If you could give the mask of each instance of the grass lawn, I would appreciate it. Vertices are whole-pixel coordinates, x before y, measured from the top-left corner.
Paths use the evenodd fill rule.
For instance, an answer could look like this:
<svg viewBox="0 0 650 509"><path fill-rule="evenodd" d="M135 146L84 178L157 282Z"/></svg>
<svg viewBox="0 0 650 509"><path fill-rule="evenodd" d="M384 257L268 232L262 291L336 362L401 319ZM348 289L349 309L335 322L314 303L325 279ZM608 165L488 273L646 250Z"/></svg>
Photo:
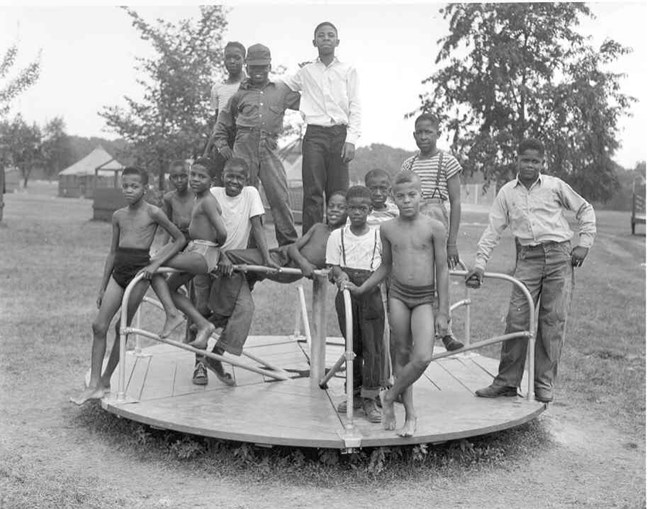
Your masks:
<svg viewBox="0 0 650 509"><path fill-rule="evenodd" d="M67 464L70 444L87 444L99 438L102 451L116 451L151 463L177 462L193 456L198 462L190 468L223 476L231 468L246 481L258 481L269 474L276 479L351 485L372 481L380 472L384 479L427 478L442 469L453 477L475 464L490 465L532 453L549 438L537 422L475 441L443 445L427 456L426 448L398 453L392 458L399 467L391 468L390 451L383 449L348 459L344 466L335 455L297 450L276 456L245 446L203 441L151 429L119 419L92 405L80 411L63 401L80 389L90 356L90 324L96 312L95 300L111 235L110 224L91 221L92 201L55 198L56 186L31 182L29 192L5 196L4 223L0 228L0 427L0 493L6 490L8 507L106 507L126 503L116 495L105 492L95 478L75 484L73 474L79 470ZM627 213L599 211L597 241L582 269L576 270L576 285L554 405L599 418L615 428L645 441L645 362L646 340L645 293L646 274L645 235L631 237ZM257 308L252 334L292 333L297 286L263 282L253 291ZM506 283L488 281L481 290L472 291L472 341L483 339L503 333L510 289ZM486 224L486 211L468 208L463 214L459 244L461 257L471 265L477 241ZM506 234L494 253L487 270L512 274L514 267L514 245L512 237ZM30 458L37 454L31 449L50 441L52 460L62 454L58 474L48 473ZM464 290L460 278L452 278L452 302L461 298ZM332 308L328 315L328 335L340 335ZM454 331L462 338L464 312L454 316ZM147 317L144 326L157 331L160 315ZM498 358L498 345L481 352ZM309 306L312 286L304 281ZM21 425L26 429L23 446L17 446L21 439ZM40 482L41 491L27 484ZM62 433L66 438L56 438L53 434Z"/></svg>

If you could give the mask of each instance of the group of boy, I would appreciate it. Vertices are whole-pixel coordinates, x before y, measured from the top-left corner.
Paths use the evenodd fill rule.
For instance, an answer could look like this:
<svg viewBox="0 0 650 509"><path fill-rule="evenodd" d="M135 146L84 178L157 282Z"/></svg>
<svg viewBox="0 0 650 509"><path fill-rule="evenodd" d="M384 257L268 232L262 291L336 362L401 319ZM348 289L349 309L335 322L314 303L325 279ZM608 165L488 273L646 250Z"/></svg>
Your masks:
<svg viewBox="0 0 650 509"><path fill-rule="evenodd" d="M376 169L366 175L365 186L348 186L347 164L353 157L360 119L356 71L336 60L337 30L329 21L317 26L313 42L319 52L318 60L302 68L297 75L275 84L269 80L270 50L259 43L246 51L241 43L228 43L224 58L230 79L212 90L217 121L205 154L214 140L221 164L203 157L193 162L188 174L183 161L173 162L169 178L175 189L163 197L163 211L143 201L148 174L134 167L123 170L122 189L128 205L113 214L113 234L98 297L99 314L94 322L90 385L74 402L80 403L105 396L120 352L114 346L106 366L102 369L109 323L118 310L125 287L140 272L144 277L134 288L127 312L129 322L150 281L167 314L161 337L168 336L187 316L193 326L187 341L197 349L205 349L217 326L224 328L211 351L217 355L241 355L255 310L251 291L255 279L233 270L235 264L262 264L274 269L291 265L310 278L316 268L330 267L330 279L340 288L334 301L342 333L346 330L342 290L349 290L352 297L354 364L354 408L362 408L367 419L395 430L395 402L405 405L405 422L398 435L413 436L417 423L412 387L430 362L436 336L450 352L464 347L449 330L449 270L459 262L457 240L460 221L460 165L452 155L437 149L438 119L426 112L415 120L414 138L420 152L405 161L391 184L389 173ZM571 295L573 267L581 265L595 236L595 218L592 207L560 179L539 174L545 157L543 144L527 139L518 146L517 178L501 188L490 213L489 225L481 238L475 265L466 275L467 286L480 286L487 261L503 230L510 225L519 247L515 276L522 280L539 304L534 391L539 402L551 402ZM303 143L303 181L305 186L303 236L298 239L289 208L286 176L276 150L285 109L300 107L309 126ZM527 342L512 340L504 343L499 373L490 387L476 391L478 397L514 396L522 378ZM193 383L208 384L207 367L227 386L236 383L218 359L196 356ZM261 180L274 218L278 248L268 248L262 222L264 207L256 186ZM511 298L507 332L527 330L522 293L515 289ZM563 209L575 212L580 226L580 244L571 249L572 232L562 214ZM150 259L149 252L158 225L173 239ZM347 85L344 92L324 94L318 87L336 80ZM162 265L178 270L167 279L156 272ZM278 272L267 277L282 282L296 280ZM178 289L192 280L191 291L188 297ZM322 214L323 192L327 202L324 224ZM345 412L345 401L337 409ZM247 76L241 71L245 60Z"/></svg>

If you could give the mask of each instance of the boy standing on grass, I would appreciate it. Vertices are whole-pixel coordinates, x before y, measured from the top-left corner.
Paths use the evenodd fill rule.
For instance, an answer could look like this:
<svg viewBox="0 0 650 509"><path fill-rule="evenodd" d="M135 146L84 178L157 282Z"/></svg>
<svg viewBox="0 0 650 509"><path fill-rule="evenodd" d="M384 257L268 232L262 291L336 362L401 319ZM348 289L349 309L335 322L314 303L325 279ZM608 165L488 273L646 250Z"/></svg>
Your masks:
<svg viewBox="0 0 650 509"><path fill-rule="evenodd" d="M209 159L197 159L190 168L190 185L195 195L194 205L191 212L191 220L188 228L190 241L183 252L168 260L164 265L181 271L171 275L167 281L157 279L155 288L165 310L174 307L180 309L197 327L196 338L188 344L197 348L204 348L215 327L198 311L189 298L177 291L180 286L186 283L196 275L208 274L216 269L220 256L219 246L225 242L227 236L225 224L222 218L220 205L210 191L211 184L214 174ZM167 337L179 323L169 319L169 326L163 329L160 337Z"/></svg>
<svg viewBox="0 0 650 509"><path fill-rule="evenodd" d="M225 327L211 352L221 355L225 352L240 356L249 333L254 311L254 303L244 274L233 271L233 264L227 256L221 256L218 266L219 277L212 282L210 276L196 276L194 282L198 303L202 305L201 313L212 314L210 320ZM264 208L259 193L255 187L247 185L248 177L248 166L245 160L235 157L227 160L223 174L223 187L213 187L210 191L221 206L227 237L221 248L223 252L233 249L243 249L247 247L251 233L261 255L263 264L272 268L279 268L270 256L262 223ZM231 386L236 384L231 375L225 371L221 362L208 358L197 356L192 382L196 385L204 385L208 383L206 367L213 371L221 382ZM206 349L207 343L197 342L194 343Z"/></svg>
<svg viewBox="0 0 650 509"><path fill-rule="evenodd" d="M454 156L437 148L437 141L440 135L439 122L436 117L428 113L423 113L415 119L415 130L413 135L420 152L404 161L400 170L412 171L419 176L422 188L421 212L442 222L447 232L447 253L449 269L453 269L459 262L457 239L460 222L461 212L460 175L462 168ZM450 327L447 334L440 337L447 351L453 351L461 348L465 345L454 337Z"/></svg>
<svg viewBox="0 0 650 509"><path fill-rule="evenodd" d="M149 279L164 281L162 275L154 275L157 269L166 261L180 251L186 241L182 233L165 215L161 209L146 202L144 196L148 180L147 172L138 168L128 167L122 171L122 191L128 206L117 210L112 217L112 233L111 246L105 264L97 302L99 311L92 325L93 335L90 381L89 386L78 396L70 401L80 405L91 399L101 399L110 389L110 380L119 359L119 341L115 341L106 368L102 374L102 368L106 347L106 337L111 321L121 306L123 294L127 286L138 273L145 272L145 279L138 282L133 289L128 305L127 316L128 326L149 286ZM174 240L160 250L157 258L151 261L149 253L158 226L162 227ZM119 333L120 322L116 323L116 337ZM177 313L172 319L183 318ZM175 311L172 306L171 314Z"/></svg>
<svg viewBox="0 0 650 509"><path fill-rule="evenodd" d="M574 267L581 267L597 234L594 208L562 180L553 176L540 174L545 158L544 144L535 139L525 139L518 146L517 177L500 188L490 211L488 226L480 238L474 268L466 275L466 285L476 288L481 285L486 265L504 230L509 226L519 246L514 277L522 282L529 291L538 310L537 337L535 344L534 383L535 399L548 404L553 400L553 389L564 339L574 283ZM482 397L516 396L523 374L527 353L528 341L524 339L512 339L502 343L501 358L498 374L491 386L477 390L475 395ZM506 333L525 331L529 325L529 308L522 292L515 286L512 292L506 323ZM563 214L564 210L575 213L579 226L579 244L571 248L573 232Z"/></svg>
<svg viewBox="0 0 650 509"><path fill-rule="evenodd" d="M212 132L204 150L203 157L208 157L212 151L218 118L219 112L225 108L230 99L239 88L246 75L243 71L243 66L246 55L246 50L243 44L236 41L232 41L227 43L224 49L224 60L223 64L228 74L227 78L224 82L215 84L211 90L210 104L215 113L214 120L214 126ZM222 181L222 176L225 160L217 150L213 158L215 166L215 178L220 184ZM227 135L227 143L230 148L233 147L235 139L235 129L230 129Z"/></svg>
<svg viewBox="0 0 650 509"><path fill-rule="evenodd" d="M282 82L275 83L269 80L269 73L271 69L271 54L269 48L261 44L255 44L248 49L246 60L247 70L249 77L245 79L230 100L226 108L220 112L215 135L216 145L222 157L226 160L234 156L245 159L249 168L249 183L256 188L261 180L275 225L276 238L279 246L287 245L298 240L289 203L289 194L285 169L278 155L278 138L282 131L285 109L298 109L300 94L293 92ZM236 128L236 135L233 149L229 147L227 142L228 132Z"/></svg>
<svg viewBox="0 0 650 509"><path fill-rule="evenodd" d="M394 404L400 396L405 408L405 425L397 434L405 437L412 436L416 430L417 419L413 401L413 383L419 379L431 361L435 328L446 333L448 317L445 311L449 309L448 288L449 269L447 263L445 226L439 221L420 213L421 186L418 175L409 171L401 171L395 178L392 193L400 214L398 218L382 223L380 230L382 245L382 259L380 267L360 286L350 282L344 284L356 298L376 289L377 285L390 274L391 278L388 295L391 327L391 339L395 362L395 383L383 394L382 403L384 429L393 430L396 426ZM434 295L436 283L438 287L439 312L434 313Z"/></svg>
<svg viewBox="0 0 650 509"><path fill-rule="evenodd" d="M304 186L303 209L303 233L309 230L313 224L323 221L323 192L329 198L334 191L345 190L349 187L349 175L348 164L354 157L356 144L361 133L361 113L359 87L357 72L354 67L338 60L335 55L339 42L337 29L333 23L325 21L318 24L314 32L313 46L318 49L318 58L300 69L295 75L282 78L293 91L302 91L300 110L307 125L302 147L303 154L302 179Z"/></svg>
<svg viewBox="0 0 650 509"><path fill-rule="evenodd" d="M341 332L345 337L346 331L346 317L342 290L349 281L358 287L366 282L380 265L382 248L378 230L368 226L367 220L372 204L371 193L365 186L352 186L346 194L347 210L350 224L336 230L328 237L326 262L331 268L331 278L339 288L335 301L335 305ZM355 355L353 365L354 381L353 379L354 408L363 408L366 418L373 423L381 422L381 414L377 406L376 400L381 387L388 385L384 368L386 353L383 340L385 315L381 295L378 287L364 295L358 294L352 297L353 347ZM346 412L345 400L336 408L340 412Z"/></svg>
<svg viewBox="0 0 650 509"><path fill-rule="evenodd" d="M171 162L169 179L175 189L163 195L162 204L162 208L167 216L179 229L188 241L190 240L188 228L190 223L195 194L188 189L188 174L185 162L181 160Z"/></svg>

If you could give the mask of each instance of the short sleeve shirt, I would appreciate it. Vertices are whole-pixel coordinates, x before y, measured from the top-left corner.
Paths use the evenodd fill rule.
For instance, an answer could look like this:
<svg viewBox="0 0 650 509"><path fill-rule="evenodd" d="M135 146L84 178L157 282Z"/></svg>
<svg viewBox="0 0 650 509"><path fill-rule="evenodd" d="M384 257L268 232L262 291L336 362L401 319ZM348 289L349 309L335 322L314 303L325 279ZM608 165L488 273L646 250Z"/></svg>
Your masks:
<svg viewBox="0 0 650 509"><path fill-rule="evenodd" d="M251 230L251 218L264 214L264 207L259 192L255 187L249 186L245 186L239 196L231 197L226 194L224 187L213 187L210 191L219 203L222 209L222 217L226 228L227 238L222 247L224 251L235 249L244 249L248 246L248 242Z"/></svg>
<svg viewBox="0 0 650 509"><path fill-rule="evenodd" d="M370 228L368 232L362 235L358 236L351 232L348 225L333 231L328 240L326 254L326 263L330 265L336 265L354 269L369 270L373 271L377 269L381 263L381 258L382 246L378 229Z"/></svg>
<svg viewBox="0 0 650 509"><path fill-rule="evenodd" d="M219 110L225 108L229 100L239 88L241 82L236 83L218 83L213 86L211 90L210 105L213 110Z"/></svg>
<svg viewBox="0 0 650 509"><path fill-rule="evenodd" d="M422 187L422 194L424 198L439 198L445 201L449 200L447 181L454 176L462 171L462 167L454 156L446 152L439 151L430 157L422 158L419 153L405 160L401 167L401 170L410 170L417 174L420 178Z"/></svg>

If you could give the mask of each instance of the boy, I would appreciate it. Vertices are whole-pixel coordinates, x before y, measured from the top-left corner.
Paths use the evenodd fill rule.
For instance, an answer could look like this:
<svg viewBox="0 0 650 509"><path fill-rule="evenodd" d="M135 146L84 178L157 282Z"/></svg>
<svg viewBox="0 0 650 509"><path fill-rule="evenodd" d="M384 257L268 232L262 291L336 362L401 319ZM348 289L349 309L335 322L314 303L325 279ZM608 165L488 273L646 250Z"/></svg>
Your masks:
<svg viewBox="0 0 650 509"><path fill-rule="evenodd" d="M282 131L285 109L298 109L300 94L293 92L282 82L274 83L269 80L271 57L270 51L265 45L255 44L248 49L246 60L248 76L230 100L227 107L220 112L215 135L216 145L223 158L227 160L234 155L246 160L249 168L249 184L258 188L258 179L262 184L269 203L275 226L276 238L279 246L293 243L297 238L290 207L286 172L277 152L277 140ZM233 150L227 145L228 131L236 127L236 135Z"/></svg>
<svg viewBox="0 0 650 509"><path fill-rule="evenodd" d="M254 306L251 294L244 275L233 271L233 265L227 256L221 256L218 266L219 277L212 283L209 276L196 276L194 282L198 303L204 303L205 311L212 314L212 319L225 327L212 351L220 355L226 351L233 355L241 355L251 325ZM248 178L248 166L245 160L235 157L227 160L223 174L223 187L213 187L210 191L221 206L227 237L221 248L223 252L233 249L243 249L247 247L251 233L255 241L264 265L279 269L270 256L262 223L264 208L259 193L255 187L246 185ZM235 383L230 374L225 371L221 362L208 358L197 357L192 382L197 385L207 385L207 376L206 367L212 370L223 383L233 386ZM205 348L201 341L200 345Z"/></svg>
<svg viewBox="0 0 650 509"><path fill-rule="evenodd" d="M194 194L188 189L188 174L185 163L182 159L171 162L170 169L169 179L175 189L163 195L162 204L162 209L170 220L178 227L188 241L190 240L188 230L190 222L192 210L194 203Z"/></svg>
<svg viewBox="0 0 650 509"><path fill-rule="evenodd" d="M428 113L423 113L415 119L415 130L413 135L420 152L404 161L400 170L411 170L420 177L423 195L421 209L423 213L441 221L445 226L448 235L447 244L448 263L451 270L459 263L457 241L461 212L460 175L462 168L454 156L437 148L437 141L440 135L439 122L436 117ZM443 344L448 351L453 351L461 348L465 345L456 339L449 328L449 334L442 336ZM449 214L446 210L449 203Z"/></svg>
<svg viewBox="0 0 650 509"><path fill-rule="evenodd" d="M93 335L90 381L89 385L77 398L71 398L72 402L80 405L91 399L101 399L110 389L110 379L119 359L119 341L115 341L103 375L101 371L106 348L106 335L111 322L121 305L124 291L133 278L140 272L145 272L145 279L163 279L161 275L153 276L156 270L167 260L181 249L185 241L183 234L165 215L161 209L146 202L144 196L148 180L147 172L138 168L128 167L122 171L122 191L128 206L117 210L112 217L112 233L111 246L105 264L97 301L98 313L92 325ZM149 281L142 280L134 288L129 302L127 318L129 324L149 286ZM174 239L160 250L158 258L150 261L149 252L159 225ZM119 332L119 320L116 326L116 337Z"/></svg>
<svg viewBox="0 0 650 509"><path fill-rule="evenodd" d="M390 175L385 170L379 169L372 169L364 176L365 186L371 191L372 209L368 217L368 226L379 229L379 225L383 222L398 217L399 211L394 203L388 201L390 190Z"/></svg>
<svg viewBox="0 0 650 509"><path fill-rule="evenodd" d="M528 289L538 310L534 382L535 399L548 404L553 400L553 389L563 344L573 288L573 268L581 266L595 238L596 232L595 214L592 206L563 181L553 176L540 174L545 158L545 148L539 140L525 139L518 146L517 177L500 188L490 211L488 226L480 238L474 268L466 275L466 284L471 287L480 287L487 262L503 231L509 226L519 247L514 277L521 281ZM524 371L528 342L522 339L503 341L498 375L490 386L476 391L478 397L516 396ZM512 292L506 324L506 334L527 330L529 323L529 308L523 294L515 287ZM566 209L575 213L579 226L579 241L577 246L571 247L573 232L563 214Z"/></svg>
<svg viewBox="0 0 650 509"><path fill-rule="evenodd" d="M381 265L365 283L359 287L351 283L344 284L354 296L360 296L375 289L380 282L390 274L391 280L388 297L389 301L392 347L395 352L395 384L383 394L382 403L384 429L392 430L396 428L394 404L400 395L405 409L405 425L397 434L406 437L412 436L416 431L417 419L413 401L413 384L425 371L431 360L433 350L434 332L435 327L446 333L448 317L445 311L449 309L448 288L449 269L447 265L446 236L444 225L439 221L420 213L421 184L418 175L409 171L400 171L395 178L392 194L400 213L398 218L382 223L380 230L383 249ZM436 283L438 287L439 313L434 313L434 294Z"/></svg>
<svg viewBox="0 0 650 509"><path fill-rule="evenodd" d="M334 191L347 189L349 185L348 163L354 158L356 143L360 135L361 125L360 98L357 71L351 65L340 62L334 54L339 44L338 31L332 23L327 21L318 24L314 32L313 46L318 49L318 58L300 69L295 75L282 78L293 91L302 91L300 110L307 124L303 145L302 179L304 186L303 209L303 233L309 230L313 224L323 221L323 191L327 201Z"/></svg>
<svg viewBox="0 0 650 509"><path fill-rule="evenodd" d="M381 387L388 385L384 369L386 353L383 340L385 315L380 290L375 288L366 295L357 295L352 298L353 348L356 356L353 362L354 371L353 390L357 408L362 407L366 417L372 423L381 422L381 414L377 406L376 399ZM371 209L371 192L364 186L351 186L346 195L347 209L350 225L337 229L330 235L327 245L326 264L331 267L331 277L341 290L348 281L360 286L368 280L381 263L381 244L378 231L369 227L366 221ZM344 301L342 291L338 291L335 301L335 305L341 332L345 335L346 330ZM347 403L343 402L336 408L340 412L345 412Z"/></svg>
<svg viewBox="0 0 650 509"><path fill-rule="evenodd" d="M228 74L227 79L222 83L218 83L213 86L211 90L211 95L210 104L215 113L214 127L204 151L203 157L207 157L212 150L219 111L225 108L231 98L238 89L246 75L243 71L243 66L246 55L246 50L243 44L236 41L232 41L227 43L224 49L224 60L223 64ZM214 158L215 166L215 178L220 184L222 180L222 174L225 160L217 151ZM228 132L227 144L232 148L235 140L235 131L233 129Z"/></svg>
<svg viewBox="0 0 650 509"><path fill-rule="evenodd" d="M190 185L195 195L188 232L191 239L185 250L167 261L165 266L181 271L170 276L167 282L163 280L157 281L154 288L157 292L165 309L174 306L182 311L197 327L197 336L189 345L198 348L205 348L208 340L215 328L194 306L186 296L177 292L178 288L196 275L207 274L216 269L220 254L219 247L225 242L227 235L219 204L210 191L211 183L214 175L209 159L197 159L190 168ZM168 319L169 326L163 329L160 337L167 337L178 324Z"/></svg>
<svg viewBox="0 0 650 509"><path fill-rule="evenodd" d="M327 204L326 223L317 223L304 235L293 244L276 248L269 251L271 257L279 267L300 268L302 276L281 273L275 274L266 274L252 273L248 274L249 283L267 279L281 283L291 283L304 277L312 278L314 270L326 268L326 248L328 239L332 231L344 225L347 217L346 212L346 200L344 191L336 191L331 196ZM245 249L229 251L225 253L233 264L262 265L263 261L258 249Z"/></svg>

